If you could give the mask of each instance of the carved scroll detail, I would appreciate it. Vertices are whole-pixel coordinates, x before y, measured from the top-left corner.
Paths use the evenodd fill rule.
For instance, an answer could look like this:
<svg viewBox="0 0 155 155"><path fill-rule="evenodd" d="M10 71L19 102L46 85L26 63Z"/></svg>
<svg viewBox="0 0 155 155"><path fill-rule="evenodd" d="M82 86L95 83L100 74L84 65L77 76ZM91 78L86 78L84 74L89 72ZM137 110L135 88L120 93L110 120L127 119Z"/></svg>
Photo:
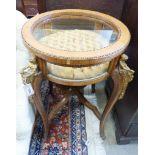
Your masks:
<svg viewBox="0 0 155 155"><path fill-rule="evenodd" d="M20 73L24 84L30 84L28 83L32 84L33 80L34 80L35 76L39 74L38 70L38 66L35 58L34 56L33 58L29 60L28 65L22 69ZM29 98L29 102L33 103L33 101L32 96L27 97Z"/></svg>
<svg viewBox="0 0 155 155"><path fill-rule="evenodd" d="M119 64L119 73L121 74L123 86L122 87L121 93L119 97L119 99L122 99L124 97L126 90L128 86L128 83L132 81L134 77L134 73L135 71L131 69L127 66L126 61L128 60L128 56L126 54L122 54L121 57Z"/></svg>
<svg viewBox="0 0 155 155"><path fill-rule="evenodd" d="M37 68L38 68L36 61L36 59L34 58L30 60L29 59L28 65L22 69L22 71L20 73L22 77L23 83L25 84L32 83L32 82L34 78L37 74L38 72Z"/></svg>

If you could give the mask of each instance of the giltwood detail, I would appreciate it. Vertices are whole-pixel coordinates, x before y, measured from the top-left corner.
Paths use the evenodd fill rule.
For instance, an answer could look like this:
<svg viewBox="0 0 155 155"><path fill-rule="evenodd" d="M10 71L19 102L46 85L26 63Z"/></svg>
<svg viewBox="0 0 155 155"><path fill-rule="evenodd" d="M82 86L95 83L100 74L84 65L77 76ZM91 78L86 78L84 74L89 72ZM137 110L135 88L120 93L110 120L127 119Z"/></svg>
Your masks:
<svg viewBox="0 0 155 155"><path fill-rule="evenodd" d="M128 84L128 83L132 81L134 77L134 73L135 71L131 69L127 66L126 61L128 60L128 56L126 54L122 54L120 59L119 66L119 71L121 75L122 79L123 83L122 81L123 84L122 89L120 94L119 99L122 99L124 97Z"/></svg>
<svg viewBox="0 0 155 155"><path fill-rule="evenodd" d="M27 66L23 68L21 72L20 73L24 84L32 84L34 79L38 74L38 67L35 57L31 58L33 59L30 59ZM32 96L30 96L28 97L29 101L29 102L33 103L34 102Z"/></svg>
<svg viewBox="0 0 155 155"><path fill-rule="evenodd" d="M23 68L21 72L20 73L22 77L23 83L25 84L32 83L32 81L33 81L35 76L36 76L38 72L37 67L38 69L38 66L36 62L36 59L34 58L29 61L27 66Z"/></svg>

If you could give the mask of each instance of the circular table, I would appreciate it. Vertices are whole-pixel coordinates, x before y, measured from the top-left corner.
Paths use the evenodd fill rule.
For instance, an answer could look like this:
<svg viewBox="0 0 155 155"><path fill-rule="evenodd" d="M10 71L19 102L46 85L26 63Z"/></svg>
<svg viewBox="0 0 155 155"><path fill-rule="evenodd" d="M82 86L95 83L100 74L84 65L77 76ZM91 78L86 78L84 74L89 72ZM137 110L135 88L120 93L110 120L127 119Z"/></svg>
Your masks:
<svg viewBox="0 0 155 155"><path fill-rule="evenodd" d="M129 43L130 39L130 34L126 26L118 20L108 15L93 11L74 9L68 9L66 10L60 10L52 11L40 14L32 18L23 26L22 33L23 39L26 46L35 56L37 64L39 69L38 74L35 75L33 81L33 86L35 93L33 96L35 106L42 118L45 131L45 138L48 134L48 123L55 115L69 100L70 96L75 95L79 98L80 102L82 103L92 110L100 121L100 133L103 138L104 134L103 130L105 121L109 113L121 94L123 88L123 79L125 79L120 73L121 65L120 60L122 60L122 65L126 58L121 55L125 50ZM110 77L111 76L114 82L114 86L113 91L103 113L101 114L98 109L87 100L80 91L80 89L87 85L93 84L105 80ZM40 91L40 84L43 78L47 79L52 82L59 84L64 93L64 98L58 103L56 105L54 109L48 113L46 113L41 102Z"/></svg>

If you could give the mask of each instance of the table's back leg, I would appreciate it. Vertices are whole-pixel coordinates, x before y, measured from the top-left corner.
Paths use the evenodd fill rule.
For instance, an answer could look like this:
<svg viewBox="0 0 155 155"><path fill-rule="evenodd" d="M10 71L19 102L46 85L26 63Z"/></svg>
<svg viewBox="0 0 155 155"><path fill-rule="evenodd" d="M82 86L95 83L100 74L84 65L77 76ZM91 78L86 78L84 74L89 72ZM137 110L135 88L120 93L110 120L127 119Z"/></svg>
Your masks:
<svg viewBox="0 0 155 155"><path fill-rule="evenodd" d="M51 95L53 92L53 84L50 80L49 83L49 88L50 90L49 91Z"/></svg>
<svg viewBox="0 0 155 155"><path fill-rule="evenodd" d="M93 84L92 87L92 93L95 93L96 92L95 88L95 84Z"/></svg>
<svg viewBox="0 0 155 155"><path fill-rule="evenodd" d="M103 138L105 138L104 132L104 128L105 122L107 118L107 117L111 111L118 99L120 95L122 86L122 79L120 74L118 68L115 68L115 69L112 74L111 76L113 80L114 84L113 90L110 98L102 114L100 122L100 136Z"/></svg>
<svg viewBox="0 0 155 155"><path fill-rule="evenodd" d="M95 106L88 101L78 89L74 88L73 89L73 94L74 94L78 97L79 101L83 104L88 108L93 111L97 118L100 120L101 116L100 112L99 111L96 106Z"/></svg>
<svg viewBox="0 0 155 155"><path fill-rule="evenodd" d="M52 120L55 116L57 112L61 110L64 106L64 105L68 103L70 96L71 96L69 92L67 92L64 96L62 100L56 103L55 105L49 113L48 116L48 121Z"/></svg>
<svg viewBox="0 0 155 155"><path fill-rule="evenodd" d="M33 98L35 106L41 117L43 122L45 132L44 135L45 139L47 138L48 134L49 126L48 128L48 123L47 114L44 107L42 103L40 91L40 88L42 80L42 74L37 74L39 75L35 76L33 83L33 87L35 94L34 93Z"/></svg>

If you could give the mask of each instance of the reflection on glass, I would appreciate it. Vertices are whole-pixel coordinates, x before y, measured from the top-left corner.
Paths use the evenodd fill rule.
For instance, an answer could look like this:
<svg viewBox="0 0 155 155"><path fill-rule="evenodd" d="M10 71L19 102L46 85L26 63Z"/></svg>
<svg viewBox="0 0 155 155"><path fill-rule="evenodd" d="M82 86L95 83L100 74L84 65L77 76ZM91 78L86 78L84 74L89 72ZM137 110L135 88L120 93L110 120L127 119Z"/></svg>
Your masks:
<svg viewBox="0 0 155 155"><path fill-rule="evenodd" d="M76 52L81 51L92 51L101 49L106 47L117 40L117 34L116 30L112 28L112 27L105 23L101 23L87 20L77 19L56 19L54 20L48 21L37 25L34 30L33 34L36 39L42 44L50 47L54 49L68 51L72 51Z"/></svg>

